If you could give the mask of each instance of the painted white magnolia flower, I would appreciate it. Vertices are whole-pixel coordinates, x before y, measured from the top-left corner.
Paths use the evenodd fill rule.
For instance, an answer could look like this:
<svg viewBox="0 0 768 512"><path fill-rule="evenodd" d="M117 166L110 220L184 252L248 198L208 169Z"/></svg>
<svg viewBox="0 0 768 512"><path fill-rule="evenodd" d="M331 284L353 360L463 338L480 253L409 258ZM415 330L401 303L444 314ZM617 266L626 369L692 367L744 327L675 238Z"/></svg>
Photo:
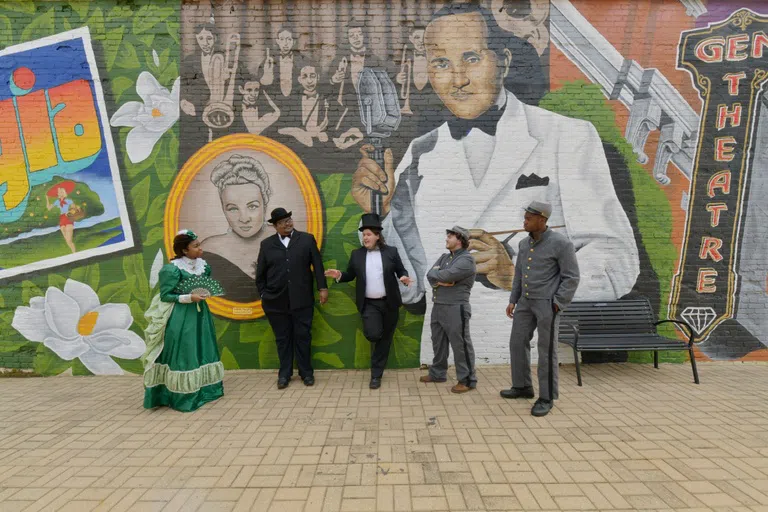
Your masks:
<svg viewBox="0 0 768 512"><path fill-rule="evenodd" d="M121 106L113 115L110 120L111 126L128 126L133 128L128 134L126 142L126 151L131 162L136 163L143 161L150 155L155 145L161 137L179 118L180 77L176 79L170 92L158 82L151 73L144 71L138 77L136 89L143 102L130 101Z"/></svg>
<svg viewBox="0 0 768 512"><path fill-rule="evenodd" d="M41 342L64 360L78 359L95 375L120 374L125 373L111 356L127 359L139 359L146 347L142 338L127 329L134 323L128 304L101 304L95 291L87 285L68 278L62 291L54 287L49 287L44 297L32 297L29 306L18 306L11 325L29 341Z"/></svg>

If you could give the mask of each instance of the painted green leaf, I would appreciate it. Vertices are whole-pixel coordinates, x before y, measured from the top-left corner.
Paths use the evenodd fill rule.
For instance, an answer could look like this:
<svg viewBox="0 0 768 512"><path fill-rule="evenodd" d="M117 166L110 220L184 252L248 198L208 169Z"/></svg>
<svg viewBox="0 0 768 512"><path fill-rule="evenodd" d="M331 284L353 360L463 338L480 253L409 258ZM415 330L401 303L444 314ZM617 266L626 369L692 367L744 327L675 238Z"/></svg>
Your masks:
<svg viewBox="0 0 768 512"><path fill-rule="evenodd" d="M0 342L0 353L9 353L18 351L21 348L29 344L29 342L26 341L22 342Z"/></svg>
<svg viewBox="0 0 768 512"><path fill-rule="evenodd" d="M155 227L150 230L144 242L145 246L152 246L159 242L163 240L164 233L162 227Z"/></svg>
<svg viewBox="0 0 768 512"><path fill-rule="evenodd" d="M416 315L406 311L404 321L404 326L408 326L409 325L418 322L423 322L425 316L421 315Z"/></svg>
<svg viewBox="0 0 768 512"><path fill-rule="evenodd" d="M240 367L234 356L228 347L224 347L221 352L221 356L220 359L224 366L228 370L239 369Z"/></svg>
<svg viewBox="0 0 768 512"><path fill-rule="evenodd" d="M67 31L72 30L72 26L68 19L64 18L61 21L64 28L64 31Z"/></svg>
<svg viewBox="0 0 768 512"><path fill-rule="evenodd" d="M355 338L355 368L370 368L371 344L365 337L360 329L357 328Z"/></svg>
<svg viewBox="0 0 768 512"><path fill-rule="evenodd" d="M155 197L150 205L145 224L145 226L153 226L162 222L165 209L165 205L168 195L166 192Z"/></svg>
<svg viewBox="0 0 768 512"><path fill-rule="evenodd" d="M140 63L134 45L127 40L123 39L122 43L118 52L118 56L115 62L118 67L125 69L136 69L140 68Z"/></svg>
<svg viewBox="0 0 768 512"><path fill-rule="evenodd" d="M329 295L328 302L322 306L322 311L326 314L333 316L346 316L358 313L355 302L343 291L337 288L331 288L329 291Z"/></svg>
<svg viewBox="0 0 768 512"><path fill-rule="evenodd" d="M100 270L98 264L90 264L92 265L83 266L73 269L68 278L90 285L95 291L98 288L100 279Z"/></svg>
<svg viewBox="0 0 768 512"><path fill-rule="evenodd" d="M155 34L153 33L148 33L144 34L135 36L136 39L141 42L144 46L148 48L152 48L154 44Z"/></svg>
<svg viewBox="0 0 768 512"><path fill-rule="evenodd" d="M123 39L125 28L124 26L119 26L108 30L102 43L105 57L107 70L111 71L116 61ZM116 100L119 100L118 92L115 91L115 83L119 80L127 81L128 85L121 88L119 94L121 94L130 87L133 83L131 80L125 77L119 77L113 80L113 90L117 96Z"/></svg>
<svg viewBox="0 0 768 512"><path fill-rule="evenodd" d="M357 232L360 225L361 220L359 216L350 216L347 220L342 228L341 234L346 235Z"/></svg>
<svg viewBox="0 0 768 512"><path fill-rule="evenodd" d="M130 79L126 77L118 77L110 81L110 85L115 102L119 102L119 101L123 94L133 86L134 82Z"/></svg>
<svg viewBox="0 0 768 512"><path fill-rule="evenodd" d="M138 302L139 301L134 300L128 304L132 315L134 324L138 325L143 331L147 327L147 321L144 315L145 311Z"/></svg>
<svg viewBox="0 0 768 512"><path fill-rule="evenodd" d="M100 271L98 262L90 265L79 267L73 270L70 274L69 278L90 285L94 290L98 288L100 279Z"/></svg>
<svg viewBox="0 0 768 512"><path fill-rule="evenodd" d="M3 296L1 294L0 296L0 308L5 308L5 300Z"/></svg>
<svg viewBox="0 0 768 512"><path fill-rule="evenodd" d="M352 252L360 247L359 245L354 245L347 242L343 242L343 247L347 257L347 259L349 258Z"/></svg>
<svg viewBox="0 0 768 512"><path fill-rule="evenodd" d="M264 369L279 368L279 360L276 343L273 335L271 340L263 339L258 345L259 368ZM272 333L271 329L268 329L270 333Z"/></svg>
<svg viewBox="0 0 768 512"><path fill-rule="evenodd" d="M86 0L74 0L69 2L69 4L76 13L77 13L81 20L87 16L91 3L90 1Z"/></svg>
<svg viewBox="0 0 768 512"><path fill-rule="evenodd" d="M97 292L102 303L102 304L109 303L126 304L130 299L131 291L136 281L136 276L130 276L123 281L107 284L99 288Z"/></svg>
<svg viewBox="0 0 768 512"><path fill-rule="evenodd" d="M137 253L123 258L123 267L126 277L133 276L136 280L136 289L133 290L140 292L134 295L141 298L145 297L149 292L149 285L144 265L144 261L142 253Z"/></svg>
<svg viewBox="0 0 768 512"><path fill-rule="evenodd" d="M392 351L394 352L395 359L393 367L400 368L411 368L419 366L420 346L419 340L402 334L398 329L394 335ZM390 361L393 359L390 356Z"/></svg>
<svg viewBox="0 0 768 512"><path fill-rule="evenodd" d="M32 297L44 296L44 292L35 284L31 281L26 280L22 282L22 300L24 305L27 305Z"/></svg>
<svg viewBox="0 0 768 512"><path fill-rule="evenodd" d="M323 200L323 204L327 207L335 205L337 201L342 178L343 174L332 174L321 182L321 188Z"/></svg>
<svg viewBox="0 0 768 512"><path fill-rule="evenodd" d="M97 40L101 40L105 38L106 33L105 28L104 17L102 11L99 7L96 7L91 15L85 23L88 26L93 39Z"/></svg>
<svg viewBox="0 0 768 512"><path fill-rule="evenodd" d="M13 35L12 26L10 20L5 16L0 15L0 48L4 48L13 44Z"/></svg>
<svg viewBox="0 0 768 512"><path fill-rule="evenodd" d="M48 274L48 287L55 287L63 291L64 286L66 282L66 277L56 274Z"/></svg>
<svg viewBox="0 0 768 512"><path fill-rule="evenodd" d="M343 218L346 211L346 207L338 206L338 207L325 208L326 220L326 233L330 233L337 223Z"/></svg>
<svg viewBox="0 0 768 512"><path fill-rule="evenodd" d="M4 0L0 2L0 8L17 12L28 14L35 14L36 10L35 3L31 0Z"/></svg>
<svg viewBox="0 0 768 512"><path fill-rule="evenodd" d="M143 374L144 369L141 360L139 359L130 360L113 357L113 360L126 372L134 374Z"/></svg>
<svg viewBox="0 0 768 512"><path fill-rule="evenodd" d="M265 342L274 344L275 340L274 334L268 323L264 321L259 321L257 322L243 322L240 326L240 343L263 343Z"/></svg>
<svg viewBox="0 0 768 512"><path fill-rule="evenodd" d="M342 204L346 206L357 205L357 203L351 193L347 193L344 198ZM362 209L361 212L362 214Z"/></svg>
<svg viewBox="0 0 768 512"><path fill-rule="evenodd" d="M133 29L135 34L141 34L151 29L159 23L165 22L164 21L175 12L173 7L162 6L154 4L150 4L140 7L134 15Z"/></svg>
<svg viewBox="0 0 768 512"><path fill-rule="evenodd" d="M161 69L165 68L168 64L170 55L170 48L166 48L162 51L161 51L159 55L158 55L160 63L160 69Z"/></svg>
<svg viewBox="0 0 768 512"><path fill-rule="evenodd" d="M57 375L71 367L71 362L63 360L57 356L54 352L49 349L42 344L38 344L37 350L34 361L34 369L36 373L43 375Z"/></svg>
<svg viewBox="0 0 768 512"><path fill-rule="evenodd" d="M173 180L178 170L179 140L174 130L172 130L167 133L168 139L168 160L169 164L166 166L157 166L157 175L163 187L167 187Z"/></svg>
<svg viewBox="0 0 768 512"><path fill-rule="evenodd" d="M149 176L147 176L139 182L139 183L132 187L131 194L136 219L139 220L143 219L147 211L149 200L149 193L151 181Z"/></svg>
<svg viewBox="0 0 768 512"><path fill-rule="evenodd" d="M344 365L340 358L337 354L333 353L318 352L313 354L313 359L321 361L330 366L337 369L344 368Z"/></svg>
<svg viewBox="0 0 768 512"><path fill-rule="evenodd" d="M51 8L47 12L36 17L30 24L26 26L22 32L21 41L25 42L51 35L55 29L54 23L55 9Z"/></svg>
<svg viewBox="0 0 768 512"><path fill-rule="evenodd" d="M327 346L336 343L342 339L342 336L332 328L319 312L315 308L313 316L312 333L312 347L318 347Z"/></svg>
<svg viewBox="0 0 768 512"><path fill-rule="evenodd" d="M176 62L171 62L158 77L159 82L163 85L171 91L175 80L179 77L179 71L178 66Z"/></svg>
<svg viewBox="0 0 768 512"><path fill-rule="evenodd" d="M230 327L231 322L218 317L214 317L214 324L216 332L216 336L217 340L221 340L221 339Z"/></svg>
<svg viewBox="0 0 768 512"><path fill-rule="evenodd" d="M130 7L126 6L114 6L108 13L106 18L112 21L119 19L123 19L132 17L133 13Z"/></svg>
<svg viewBox="0 0 768 512"><path fill-rule="evenodd" d="M175 21L167 21L166 24L166 29L168 34L172 37L176 44L180 44L180 24Z"/></svg>
<svg viewBox="0 0 768 512"><path fill-rule="evenodd" d="M91 376L94 374L89 370L88 370L82 362L78 359L73 359L71 363L72 371L72 376Z"/></svg>

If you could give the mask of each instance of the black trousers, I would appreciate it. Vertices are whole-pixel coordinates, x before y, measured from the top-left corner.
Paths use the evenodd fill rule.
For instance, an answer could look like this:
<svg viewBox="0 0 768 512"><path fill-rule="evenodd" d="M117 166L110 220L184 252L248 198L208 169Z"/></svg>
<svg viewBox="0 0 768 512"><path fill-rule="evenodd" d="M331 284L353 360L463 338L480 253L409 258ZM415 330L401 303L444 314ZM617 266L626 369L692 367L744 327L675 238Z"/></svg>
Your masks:
<svg viewBox="0 0 768 512"><path fill-rule="evenodd" d="M362 314L363 326L363 332L366 338L374 344L371 354L371 378L381 378L387 362L399 315L399 310L388 307L385 299L366 299Z"/></svg>
<svg viewBox="0 0 768 512"><path fill-rule="evenodd" d="M311 330L314 310L313 306L287 312L265 312L276 338L277 350L280 363L278 378L282 380L289 380L293 373L294 353L296 358L299 375L302 379L313 376L313 368L311 362Z"/></svg>

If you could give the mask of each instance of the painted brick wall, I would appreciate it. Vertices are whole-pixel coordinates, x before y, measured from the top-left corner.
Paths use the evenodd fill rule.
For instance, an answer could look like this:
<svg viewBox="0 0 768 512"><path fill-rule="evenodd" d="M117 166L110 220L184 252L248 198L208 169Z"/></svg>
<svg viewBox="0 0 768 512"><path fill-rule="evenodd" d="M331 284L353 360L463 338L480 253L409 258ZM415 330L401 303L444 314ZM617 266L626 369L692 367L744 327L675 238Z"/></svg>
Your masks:
<svg viewBox="0 0 768 512"><path fill-rule="evenodd" d="M701 337L696 354L703 360L766 359L766 269L762 259L763 152L766 134L760 88L768 68L760 3L578 0L483 1L481 10L450 12L446 1L230 1L211 2L1 2L0 16L0 367L50 374L139 373L145 312L157 290L157 273L179 228L194 229L203 241L204 254L229 294L211 301L222 359L227 368L276 368L276 346L251 279L259 243L273 231L264 221L277 205L293 211L298 228L316 235L326 268L343 268L359 242L357 227L364 211L381 211L388 243L397 247L416 283L406 290L389 367L412 367L432 361L429 321L431 290L422 276L444 249L444 229L459 224L470 229L479 276L472 292L471 332L479 364L507 363L510 320L504 315L521 238L522 207L532 200L546 200L554 206L550 224L574 242L583 276L575 298L594 301L646 296L659 317L682 319L693 325ZM354 303L354 286L330 283L330 303L314 308L313 360L317 368L367 368L371 354ZM647 354L632 354L630 361L648 360ZM611 354L606 359L626 360L626 354ZM560 360L573 361L569 349Z"/></svg>

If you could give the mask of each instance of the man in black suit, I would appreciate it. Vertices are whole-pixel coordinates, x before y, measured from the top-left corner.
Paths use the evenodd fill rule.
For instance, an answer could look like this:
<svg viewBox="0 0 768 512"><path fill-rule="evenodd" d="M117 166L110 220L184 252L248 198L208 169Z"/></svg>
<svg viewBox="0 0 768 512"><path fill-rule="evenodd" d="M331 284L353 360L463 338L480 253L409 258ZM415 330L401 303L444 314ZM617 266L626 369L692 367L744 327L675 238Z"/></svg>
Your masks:
<svg viewBox="0 0 768 512"><path fill-rule="evenodd" d="M278 376L278 390L288 387L293 371L293 361L295 352L300 377L307 386L315 385L311 360L311 330L314 310L313 273L319 292L321 304L326 304L328 293L321 256L314 235L294 230L291 213L282 208L275 208L268 222L275 227L276 233L261 242L256 271L256 285L261 297L263 308L275 335L280 365Z"/></svg>
<svg viewBox="0 0 768 512"><path fill-rule="evenodd" d="M335 278L337 282L347 282L357 279L356 294L356 303L363 320L363 330L365 337L375 345L371 355L371 378L369 388L378 390L388 357L399 314L399 308L402 303L398 281L409 287L411 281L396 248L385 245L381 232L381 224L378 214L363 214L362 219L363 247L352 252L346 272L330 268L324 275Z"/></svg>

